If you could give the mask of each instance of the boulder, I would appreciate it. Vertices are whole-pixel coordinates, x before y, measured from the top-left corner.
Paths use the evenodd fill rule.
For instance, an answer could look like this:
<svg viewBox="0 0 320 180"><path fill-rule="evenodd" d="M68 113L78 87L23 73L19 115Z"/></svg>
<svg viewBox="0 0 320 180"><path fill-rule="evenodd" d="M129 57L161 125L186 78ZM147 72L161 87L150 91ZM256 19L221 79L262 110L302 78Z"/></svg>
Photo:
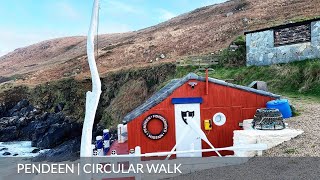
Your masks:
<svg viewBox="0 0 320 180"><path fill-rule="evenodd" d="M28 106L29 105L29 101L26 100L26 99L22 99L24 100L19 101L13 108L8 111L11 117L15 112L22 110L21 109Z"/></svg>
<svg viewBox="0 0 320 180"><path fill-rule="evenodd" d="M48 128L49 126L45 124L47 123L36 121L32 121L28 123L27 126L21 127L20 132L19 140L27 140L32 141L33 139L34 134L38 134L37 135L38 138L41 134L42 136Z"/></svg>
<svg viewBox="0 0 320 180"><path fill-rule="evenodd" d="M8 150L8 148L1 148L0 151L4 151Z"/></svg>
<svg viewBox="0 0 320 180"><path fill-rule="evenodd" d="M35 117L36 120L39 121L46 121L48 117L49 113L47 112L42 113L44 114L37 114Z"/></svg>
<svg viewBox="0 0 320 180"><path fill-rule="evenodd" d="M22 107L21 109L11 113L11 116L17 116L22 117L27 116L32 112L35 110L33 106L29 105L25 107Z"/></svg>
<svg viewBox="0 0 320 180"><path fill-rule="evenodd" d="M8 127L0 127L0 141L4 142L8 141L12 141L17 140L17 139L19 136L19 132L16 126L10 126Z"/></svg>
<svg viewBox="0 0 320 180"><path fill-rule="evenodd" d="M34 149L30 152L33 153L37 153L41 150L38 148Z"/></svg>
<svg viewBox="0 0 320 180"><path fill-rule="evenodd" d="M50 113L47 115L46 122L49 124L54 124L59 122L63 122L65 119L65 117L62 112L58 112L60 113Z"/></svg>
<svg viewBox="0 0 320 180"><path fill-rule="evenodd" d="M9 152L5 152L1 155L6 156L7 156L12 154Z"/></svg>
<svg viewBox="0 0 320 180"><path fill-rule="evenodd" d="M35 161L49 161L54 162L67 161L71 161L79 159L80 153L80 149L81 139L82 138L78 137L77 138L69 140L64 142L58 146L54 148L39 154L38 156L33 158L32 160Z"/></svg>
<svg viewBox="0 0 320 180"><path fill-rule="evenodd" d="M27 126L30 119L26 117L22 117L17 120L17 125L18 127L22 127Z"/></svg>
<svg viewBox="0 0 320 180"><path fill-rule="evenodd" d="M18 116L14 116L12 117L4 117L0 119L0 126L3 127L11 126L15 126L19 118Z"/></svg>
<svg viewBox="0 0 320 180"><path fill-rule="evenodd" d="M32 132L31 136L28 137L31 138L32 143L32 147L37 147L38 141L43 137L50 127L51 126L47 123L42 121L38 122L40 121L36 122L33 122L33 125L28 127L30 130L32 127Z"/></svg>
<svg viewBox="0 0 320 180"><path fill-rule="evenodd" d="M61 124L59 124L55 123L57 124L52 124L47 132L41 138L40 136L37 143L37 147L41 148L48 149L52 148L62 143L68 136L68 133L69 135L71 129L70 124L65 123Z"/></svg>

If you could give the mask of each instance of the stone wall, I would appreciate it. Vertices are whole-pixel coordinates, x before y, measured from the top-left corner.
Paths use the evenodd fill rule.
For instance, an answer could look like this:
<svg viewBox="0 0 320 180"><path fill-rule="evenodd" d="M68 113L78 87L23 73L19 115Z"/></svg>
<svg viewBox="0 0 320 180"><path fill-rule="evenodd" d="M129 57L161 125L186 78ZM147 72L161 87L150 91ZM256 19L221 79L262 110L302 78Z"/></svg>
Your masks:
<svg viewBox="0 0 320 180"><path fill-rule="evenodd" d="M299 61L301 60L319 58L320 56L320 21L315 21L310 24L311 32L311 40L305 39L301 41L305 42L296 42L300 38L308 38L308 34L307 31L310 31L305 28L301 33L297 33L293 32L296 28L292 27L291 32L294 37L287 43L283 43L285 39L282 39L289 35L277 36L278 40L275 40L275 33L281 31L281 29L273 30L275 29L269 29L264 31L254 32L246 34L247 61L247 66L255 65L259 66L264 65L268 65L282 63L286 63L294 61ZM290 33L290 28L289 31L282 31Z"/></svg>

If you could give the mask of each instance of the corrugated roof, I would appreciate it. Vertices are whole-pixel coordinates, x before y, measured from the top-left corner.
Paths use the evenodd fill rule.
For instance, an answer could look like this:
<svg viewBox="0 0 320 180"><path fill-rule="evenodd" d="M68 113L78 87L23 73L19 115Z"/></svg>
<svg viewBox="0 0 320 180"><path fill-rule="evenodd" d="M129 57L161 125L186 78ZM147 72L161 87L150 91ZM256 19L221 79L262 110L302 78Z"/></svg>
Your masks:
<svg viewBox="0 0 320 180"><path fill-rule="evenodd" d="M163 101L164 100L170 95L172 94L174 90L181 86L188 81L191 80L205 81L206 79L207 78L203 77L197 75L193 73L190 73L184 77L180 79L174 79L170 81L167 85L162 88L156 93L152 96L144 103L139 106L134 110L125 116L123 121L125 122L129 122ZM224 81L218 79L212 78L208 78L209 82L217 84L234 88L266 96L268 96L276 98L280 98L280 95L278 95L268 92L251 88L249 87L228 83Z"/></svg>

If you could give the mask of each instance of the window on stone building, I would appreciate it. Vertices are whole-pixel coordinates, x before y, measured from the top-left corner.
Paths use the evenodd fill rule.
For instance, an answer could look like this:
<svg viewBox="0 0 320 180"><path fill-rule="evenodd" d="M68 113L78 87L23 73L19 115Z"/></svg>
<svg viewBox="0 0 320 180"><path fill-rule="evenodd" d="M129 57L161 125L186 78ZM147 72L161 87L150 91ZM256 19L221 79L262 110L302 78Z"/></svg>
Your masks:
<svg viewBox="0 0 320 180"><path fill-rule="evenodd" d="M283 27L278 29L274 29L274 45L276 46L280 46L285 45L298 43L309 42L311 41L311 25L309 22L308 24L304 24L300 25L292 26L287 25L287 27Z"/></svg>

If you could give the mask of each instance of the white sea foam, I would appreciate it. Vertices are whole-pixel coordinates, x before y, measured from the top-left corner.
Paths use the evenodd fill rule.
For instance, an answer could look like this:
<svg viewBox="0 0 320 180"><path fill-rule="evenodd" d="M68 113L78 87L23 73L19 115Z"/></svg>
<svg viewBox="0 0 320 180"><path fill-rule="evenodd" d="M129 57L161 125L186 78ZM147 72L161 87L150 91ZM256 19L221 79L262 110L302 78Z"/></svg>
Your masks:
<svg viewBox="0 0 320 180"><path fill-rule="evenodd" d="M17 154L19 154L14 157L34 157L38 155L42 152L48 151L46 150L48 149L42 150L41 150L37 153L30 153L36 148L31 146L31 141L14 141L12 142L0 142L0 150L4 148L8 148L7 149L0 151L0 157L13 157L13 155ZM11 153L11 155L4 156L3 153L4 153L7 152Z"/></svg>

